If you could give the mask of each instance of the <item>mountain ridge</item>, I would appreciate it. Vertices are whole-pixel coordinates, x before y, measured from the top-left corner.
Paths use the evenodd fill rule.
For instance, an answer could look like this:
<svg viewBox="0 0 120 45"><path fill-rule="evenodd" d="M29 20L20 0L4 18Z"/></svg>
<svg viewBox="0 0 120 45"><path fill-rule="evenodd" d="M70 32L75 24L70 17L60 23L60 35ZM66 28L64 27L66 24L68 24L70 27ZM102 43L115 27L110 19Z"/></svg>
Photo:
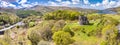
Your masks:
<svg viewBox="0 0 120 45"><path fill-rule="evenodd" d="M53 11L58 10L73 10L86 13L99 13L108 14L112 14L115 13L113 14L118 13L120 14L119 10L120 12L120 7L112 8L105 9L103 10L89 9L81 8L77 7L73 7L61 6L45 6L41 5L37 5L32 7L26 8L15 9L13 8L8 8L0 7L0 11L3 12L8 12L15 13L20 10L31 10L44 13Z"/></svg>
<svg viewBox="0 0 120 45"><path fill-rule="evenodd" d="M0 10L0 11L11 12L16 12L18 10L32 10L44 13L53 11L58 10L75 10L80 12L84 12L88 13L97 12L99 10L93 9L87 9L75 7L70 7L58 6L48 6L36 5L37 6L26 8L15 9L13 8L5 8L1 7Z"/></svg>

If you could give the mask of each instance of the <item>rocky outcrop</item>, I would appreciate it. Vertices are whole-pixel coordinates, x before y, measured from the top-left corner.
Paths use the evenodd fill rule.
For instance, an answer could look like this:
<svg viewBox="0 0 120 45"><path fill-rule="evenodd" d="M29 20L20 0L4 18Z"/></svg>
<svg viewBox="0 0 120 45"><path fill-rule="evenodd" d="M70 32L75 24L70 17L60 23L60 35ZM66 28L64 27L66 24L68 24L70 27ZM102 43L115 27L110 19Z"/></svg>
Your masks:
<svg viewBox="0 0 120 45"><path fill-rule="evenodd" d="M86 16L82 15L80 16L79 17L79 24L82 25L88 25L89 23L88 18Z"/></svg>

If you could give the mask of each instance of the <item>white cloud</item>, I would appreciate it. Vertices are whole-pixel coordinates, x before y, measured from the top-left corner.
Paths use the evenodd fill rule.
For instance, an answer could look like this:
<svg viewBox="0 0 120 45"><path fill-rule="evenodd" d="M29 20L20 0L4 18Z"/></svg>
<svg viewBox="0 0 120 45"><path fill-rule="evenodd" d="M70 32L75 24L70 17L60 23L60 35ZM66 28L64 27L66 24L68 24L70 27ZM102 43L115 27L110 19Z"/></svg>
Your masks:
<svg viewBox="0 0 120 45"><path fill-rule="evenodd" d="M83 0L84 2L84 4L90 4L89 1L90 0Z"/></svg>
<svg viewBox="0 0 120 45"><path fill-rule="evenodd" d="M72 3L75 4L79 4L80 2L80 0L72 0Z"/></svg>
<svg viewBox="0 0 120 45"><path fill-rule="evenodd" d="M26 8L25 7L29 8L27 7L32 7L36 5L39 5L39 3L37 2L29 4L20 4L22 5L18 8L24 8L22 7Z"/></svg>
<svg viewBox="0 0 120 45"><path fill-rule="evenodd" d="M61 3L61 5L66 6L70 5L72 3L69 1L65 1Z"/></svg>
<svg viewBox="0 0 120 45"><path fill-rule="evenodd" d="M58 6L58 4L54 2L50 1L47 3L51 6Z"/></svg>
<svg viewBox="0 0 120 45"><path fill-rule="evenodd" d="M92 4L89 6L95 7L97 5Z"/></svg>
<svg viewBox="0 0 120 45"><path fill-rule="evenodd" d="M82 6L82 2L81 4L82 0L74 0L68 1L69 0L65 1L59 1L59 3L51 1L50 4L50 5L55 6L72 6L76 5L76 7L90 8L95 9L103 9L116 7L120 6L119 2L120 4L120 0L117 2L118 1L108 0L103 0L102 3L98 2L96 4L92 4L88 1L90 0L83 0L83 4Z"/></svg>
<svg viewBox="0 0 120 45"><path fill-rule="evenodd" d="M21 1L17 3L22 4L23 4L27 2L27 0L21 0Z"/></svg>
<svg viewBox="0 0 120 45"><path fill-rule="evenodd" d="M116 7L120 6L120 0L117 2L116 1L116 6L114 7Z"/></svg>
<svg viewBox="0 0 120 45"><path fill-rule="evenodd" d="M105 5L109 3L109 0L103 0L102 4Z"/></svg>
<svg viewBox="0 0 120 45"><path fill-rule="evenodd" d="M116 7L120 6L120 0L118 1L107 0L103 0L102 4L101 2L100 4L99 2L95 4L91 4L89 5L96 9L96 7L101 7L101 9L104 9Z"/></svg>
<svg viewBox="0 0 120 45"><path fill-rule="evenodd" d="M16 2L19 2L21 0L16 0Z"/></svg>
<svg viewBox="0 0 120 45"><path fill-rule="evenodd" d="M96 7L101 6L101 3L95 3L97 4L92 4L89 6Z"/></svg>
<svg viewBox="0 0 120 45"><path fill-rule="evenodd" d="M48 5L53 6L69 6L73 5L80 4L81 0L70 0L72 1L68 0L64 1L60 0L58 0L59 2L50 1L49 0Z"/></svg>
<svg viewBox="0 0 120 45"><path fill-rule="evenodd" d="M23 8L28 7L32 7L36 5L40 5L39 4L38 2L30 3L26 0L18 0L15 2L19 2L17 3L21 5L17 7L19 8Z"/></svg>
<svg viewBox="0 0 120 45"><path fill-rule="evenodd" d="M113 5L117 4L116 3L115 1L112 1L108 4Z"/></svg>
<svg viewBox="0 0 120 45"><path fill-rule="evenodd" d="M51 1L50 2L49 0L48 5L53 6L70 6L68 5L73 4L69 1L63 1L58 3Z"/></svg>
<svg viewBox="0 0 120 45"><path fill-rule="evenodd" d="M100 6L102 4L98 3L97 2L96 6Z"/></svg>
<svg viewBox="0 0 120 45"><path fill-rule="evenodd" d="M54 6L67 6L74 7L72 6L77 7L87 8L98 9L103 9L116 7L120 6L120 0L117 1L113 0L104 0L100 3L101 2L97 2L96 4L92 4L88 1L90 0L70 0L72 1L68 0L64 1L60 0L55 0L55 2L51 0L48 1L48 3L43 3L45 4L39 3L38 2L32 3L28 2L28 0L14 0L20 5L18 6L17 6L11 3L6 1L0 0L0 7L9 7L20 8L31 7L37 5L41 5L39 4L43 5ZM56 3L56 1L57 1L57 2ZM81 2L82 2L82 3L81 4Z"/></svg>
<svg viewBox="0 0 120 45"><path fill-rule="evenodd" d="M32 7L32 5L30 4L21 4L22 7Z"/></svg>
<svg viewBox="0 0 120 45"><path fill-rule="evenodd" d="M63 0L57 0L55 1L61 2Z"/></svg>
<svg viewBox="0 0 120 45"><path fill-rule="evenodd" d="M16 6L16 5L9 2L0 0L0 7L8 7L19 8L32 7L36 5L40 5L39 4L38 2L30 3L29 4L27 0L16 0L15 3L16 1L19 5L20 6Z"/></svg>
<svg viewBox="0 0 120 45"><path fill-rule="evenodd" d="M1 1L0 6L3 7L12 7L16 8L16 5L14 5L10 3L5 1Z"/></svg>

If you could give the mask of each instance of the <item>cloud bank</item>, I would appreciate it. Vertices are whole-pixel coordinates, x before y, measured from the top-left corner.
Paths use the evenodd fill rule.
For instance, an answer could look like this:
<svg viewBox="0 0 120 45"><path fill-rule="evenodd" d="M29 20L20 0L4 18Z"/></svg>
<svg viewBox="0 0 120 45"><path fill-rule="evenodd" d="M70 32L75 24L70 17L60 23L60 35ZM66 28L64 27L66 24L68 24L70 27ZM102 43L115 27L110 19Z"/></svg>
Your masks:
<svg viewBox="0 0 120 45"><path fill-rule="evenodd" d="M9 7L18 8L22 8L31 7L39 4L37 2L31 3L28 2L28 0L0 0L0 7ZM13 2L16 3L16 4L13 4ZM19 5L16 5L17 3Z"/></svg>
<svg viewBox="0 0 120 45"><path fill-rule="evenodd" d="M0 7L9 7L20 8L31 7L37 5L42 5L55 6L63 6L76 7L88 8L95 9L105 9L110 8L119 7L120 5L120 0L104 0L101 2L97 2L93 4L94 3L88 2L91 0L58 0L52 1L54 0L48 0L47 3L39 3L41 2L44 0L39 0L40 2L35 2L31 3L27 0L0 0ZM12 3L12 2L16 2L18 5Z"/></svg>
<svg viewBox="0 0 120 45"><path fill-rule="evenodd" d="M64 3L66 6L77 5L75 7L89 8L96 9L105 9L110 8L119 7L120 5L120 0L104 0L100 3L101 2L98 2L94 4L93 4L89 2L91 0L73 0L70 2L69 0ZM51 0L50 4L53 6L59 5L60 6L64 6L62 5L64 1L60 0L59 1L59 3L53 2ZM57 1L59 0L55 0Z"/></svg>

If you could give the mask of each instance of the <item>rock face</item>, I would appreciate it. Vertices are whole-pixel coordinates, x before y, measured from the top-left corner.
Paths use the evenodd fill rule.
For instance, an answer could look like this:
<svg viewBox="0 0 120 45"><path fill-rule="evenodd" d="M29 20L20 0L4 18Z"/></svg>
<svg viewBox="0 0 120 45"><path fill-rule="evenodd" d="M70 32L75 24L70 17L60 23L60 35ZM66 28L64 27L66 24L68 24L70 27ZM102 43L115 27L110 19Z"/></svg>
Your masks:
<svg viewBox="0 0 120 45"><path fill-rule="evenodd" d="M82 15L80 16L79 17L79 24L82 25L88 25L89 23L88 18L86 16Z"/></svg>

